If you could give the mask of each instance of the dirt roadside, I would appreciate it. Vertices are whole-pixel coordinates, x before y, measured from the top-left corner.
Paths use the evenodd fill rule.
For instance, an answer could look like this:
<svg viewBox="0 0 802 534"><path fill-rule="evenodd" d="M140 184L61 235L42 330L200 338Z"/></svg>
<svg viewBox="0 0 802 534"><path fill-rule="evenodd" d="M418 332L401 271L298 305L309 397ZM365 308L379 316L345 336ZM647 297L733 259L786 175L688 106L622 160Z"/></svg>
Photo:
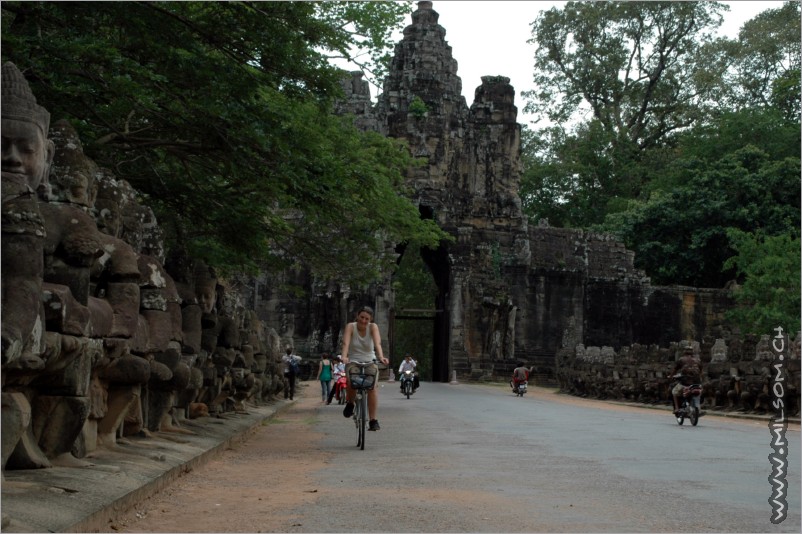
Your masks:
<svg viewBox="0 0 802 534"><path fill-rule="evenodd" d="M223 452L220 456L182 477L163 491L142 502L108 526L111 532L287 532L298 519L287 514L286 510L302 504L314 502L321 488L306 486L303 481L311 479L308 475L325 467L330 455L315 445L321 437L312 431L310 424L320 400L308 396L300 398L294 406L264 424L244 442Z"/></svg>

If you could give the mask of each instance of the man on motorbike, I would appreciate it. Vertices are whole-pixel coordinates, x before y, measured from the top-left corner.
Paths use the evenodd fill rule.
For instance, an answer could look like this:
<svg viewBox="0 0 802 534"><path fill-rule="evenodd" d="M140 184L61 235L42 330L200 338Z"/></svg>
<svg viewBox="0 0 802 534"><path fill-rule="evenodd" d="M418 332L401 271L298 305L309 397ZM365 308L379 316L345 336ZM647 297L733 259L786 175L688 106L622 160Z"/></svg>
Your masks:
<svg viewBox="0 0 802 534"><path fill-rule="evenodd" d="M419 386L419 379L418 375L416 371L416 361L412 358L411 354L407 353L404 360L401 363L398 370L399 374L399 378L403 377L405 371L410 370L413 376L413 390L416 390ZM401 389L403 392L403 382L401 385ZM402 382L401 380L398 381Z"/></svg>
<svg viewBox="0 0 802 534"><path fill-rule="evenodd" d="M527 382L530 374L530 369L526 368L524 362L518 362L518 366L514 369L511 384L514 392L517 392L518 387L522 382Z"/></svg>
<svg viewBox="0 0 802 534"><path fill-rule="evenodd" d="M702 366L701 361L694 356L694 352L692 347L687 347L683 350L683 354L676 363L672 372L672 376L678 376L678 380L672 391L675 417L678 414L684 387L693 384L700 384L701 380Z"/></svg>

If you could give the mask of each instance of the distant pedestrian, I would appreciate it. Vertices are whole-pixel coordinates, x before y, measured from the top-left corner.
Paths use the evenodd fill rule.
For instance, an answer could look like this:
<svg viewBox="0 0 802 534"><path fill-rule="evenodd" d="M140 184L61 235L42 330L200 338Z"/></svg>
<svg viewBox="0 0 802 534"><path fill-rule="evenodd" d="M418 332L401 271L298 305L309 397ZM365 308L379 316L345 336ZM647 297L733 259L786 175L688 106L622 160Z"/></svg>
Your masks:
<svg viewBox="0 0 802 534"><path fill-rule="evenodd" d="M284 376L287 381L283 398L293 400L295 391L296 379L300 372L299 364L302 358L294 354L291 347L287 347L285 355L281 357L284 365Z"/></svg>
<svg viewBox="0 0 802 534"><path fill-rule="evenodd" d="M331 389L332 371L332 363L330 359L330 355L328 353L324 353L321 358L317 375L317 379L320 381L322 398L320 403L325 403L328 398Z"/></svg>

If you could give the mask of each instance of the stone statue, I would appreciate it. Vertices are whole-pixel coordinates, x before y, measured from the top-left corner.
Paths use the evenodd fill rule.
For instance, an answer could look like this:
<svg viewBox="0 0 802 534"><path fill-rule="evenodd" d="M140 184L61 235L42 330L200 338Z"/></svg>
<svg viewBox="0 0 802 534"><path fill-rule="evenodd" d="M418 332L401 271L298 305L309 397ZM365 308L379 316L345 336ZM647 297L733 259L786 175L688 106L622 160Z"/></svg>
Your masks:
<svg viewBox="0 0 802 534"><path fill-rule="evenodd" d="M46 185L55 150L53 143L47 139L50 117L48 112L38 104L21 72L13 63L7 62L2 67L2 350L3 391L2 396L2 469L20 442L34 446L31 430L32 409L28 398L20 387L44 367L45 337L45 315L41 297L44 266L43 251L45 232L36 192L41 185Z"/></svg>
<svg viewBox="0 0 802 534"><path fill-rule="evenodd" d="M37 103L24 77L13 63L8 62L2 66L2 134L3 138L2 169L2 363L4 370L8 367L33 369L40 368L45 364L40 357L44 350L44 311L41 300L42 282L44 266L42 250L44 243L44 223L39 208L36 192L40 185L46 185L55 150L53 142L47 139L50 117L48 112Z"/></svg>
<svg viewBox="0 0 802 534"><path fill-rule="evenodd" d="M94 439L86 439L85 424L90 413L96 414L105 412L105 395L98 390L99 384L92 378L95 362L104 362L102 337L108 334L112 309L104 302L93 297L90 279L95 261L103 254L101 235L88 212L94 199L96 166L84 156L74 130L65 121L58 121L49 133L54 149L50 176L44 187L39 187L39 208L44 226L44 237L41 249L37 250L43 261L42 282L40 297L45 304L45 336L44 365L35 376L20 380L12 373L7 382L8 387L27 385L26 393L32 400L31 410L34 424L13 452L11 459L15 467L47 467L51 465L82 466L89 463L78 459L75 455L83 456L95 443Z"/></svg>
<svg viewBox="0 0 802 534"><path fill-rule="evenodd" d="M23 75L9 62L2 68L3 171L2 276L3 292L2 353L3 388L2 467L35 468L57 465L81 466L90 464L82 459L100 445L115 446L115 436L149 430L170 430L176 400L198 374L191 373L196 354L184 359L182 301L176 285L163 266L164 249L152 210L138 204L133 189L85 156L76 132L65 120L55 123L48 139L49 113L37 104ZM152 405L142 407L144 397ZM137 243L134 248L125 236ZM142 395L146 387L152 394Z"/></svg>

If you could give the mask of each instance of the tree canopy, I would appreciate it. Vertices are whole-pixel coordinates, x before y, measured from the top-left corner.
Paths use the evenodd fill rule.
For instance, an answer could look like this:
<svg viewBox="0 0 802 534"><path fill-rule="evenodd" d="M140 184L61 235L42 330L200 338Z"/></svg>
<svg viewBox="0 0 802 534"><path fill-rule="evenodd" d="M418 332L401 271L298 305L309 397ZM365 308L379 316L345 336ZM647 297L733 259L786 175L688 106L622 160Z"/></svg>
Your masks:
<svg viewBox="0 0 802 534"><path fill-rule="evenodd" d="M767 279L752 250L770 250L778 265L793 265L793 258L778 255L799 255L800 213L800 2L794 1L766 11L744 24L736 40L713 36L727 7L715 2L570 2L542 13L533 24L532 43L536 45L534 79L539 89L525 93L528 109L550 122L539 130L525 130L522 141L524 172L520 189L524 211L534 220L547 219L551 225L594 229L614 233L635 253L635 263L657 283L721 287L734 278L762 317L776 317L779 308L765 299L754 299L753 285ZM799 276L782 277L783 292L799 293Z"/></svg>
<svg viewBox="0 0 802 534"><path fill-rule="evenodd" d="M800 109L800 56L802 52L799 45L800 37L800 2L785 2L781 8L766 10L744 24L739 33L738 39L733 41L723 40L722 45L729 60L729 68L724 73L723 94L728 106L737 108L750 107L774 107L782 110L787 119L799 118Z"/></svg>
<svg viewBox="0 0 802 534"><path fill-rule="evenodd" d="M542 13L533 24L533 38L528 42L536 44L534 81L540 89L528 92L527 110L547 116L553 122L562 124L586 109L607 135L612 146L630 144L639 150L653 147L672 132L691 125L699 115L715 86L703 73L710 69L707 58L699 54L701 44L713 41L713 32L721 23L724 6L715 2L568 2L563 9L553 8Z"/></svg>
<svg viewBox="0 0 802 534"><path fill-rule="evenodd" d="M637 265L648 273L655 282L662 284L680 284L704 287L722 287L737 274L732 268L724 268L726 261L736 252L729 237L731 231L752 232L758 231L771 236L780 235L799 238L800 167L798 158L788 158L778 161L770 160L767 154L754 146L747 146L708 164L684 160L682 171L688 181L669 190L656 192L646 202L632 201L629 209L609 216L603 228L621 236L628 247L635 251Z"/></svg>
<svg viewBox="0 0 802 534"><path fill-rule="evenodd" d="M350 57L368 48L372 58L365 65L379 73L392 44L387 38L411 11L410 3L384 2L2 2L2 61L13 61L26 75L39 102L56 118L67 118L77 128L87 155L132 185L156 212L174 246L185 246L193 255L221 268L262 268L304 264L324 275L353 281L370 279L381 267L385 239L434 244L444 236L432 221L421 220L416 208L400 194L403 173L411 163L407 150L396 141L356 130L349 119L332 115L332 102L341 95L341 72L329 63L330 56ZM360 256L361 269L352 269L354 256Z"/></svg>

